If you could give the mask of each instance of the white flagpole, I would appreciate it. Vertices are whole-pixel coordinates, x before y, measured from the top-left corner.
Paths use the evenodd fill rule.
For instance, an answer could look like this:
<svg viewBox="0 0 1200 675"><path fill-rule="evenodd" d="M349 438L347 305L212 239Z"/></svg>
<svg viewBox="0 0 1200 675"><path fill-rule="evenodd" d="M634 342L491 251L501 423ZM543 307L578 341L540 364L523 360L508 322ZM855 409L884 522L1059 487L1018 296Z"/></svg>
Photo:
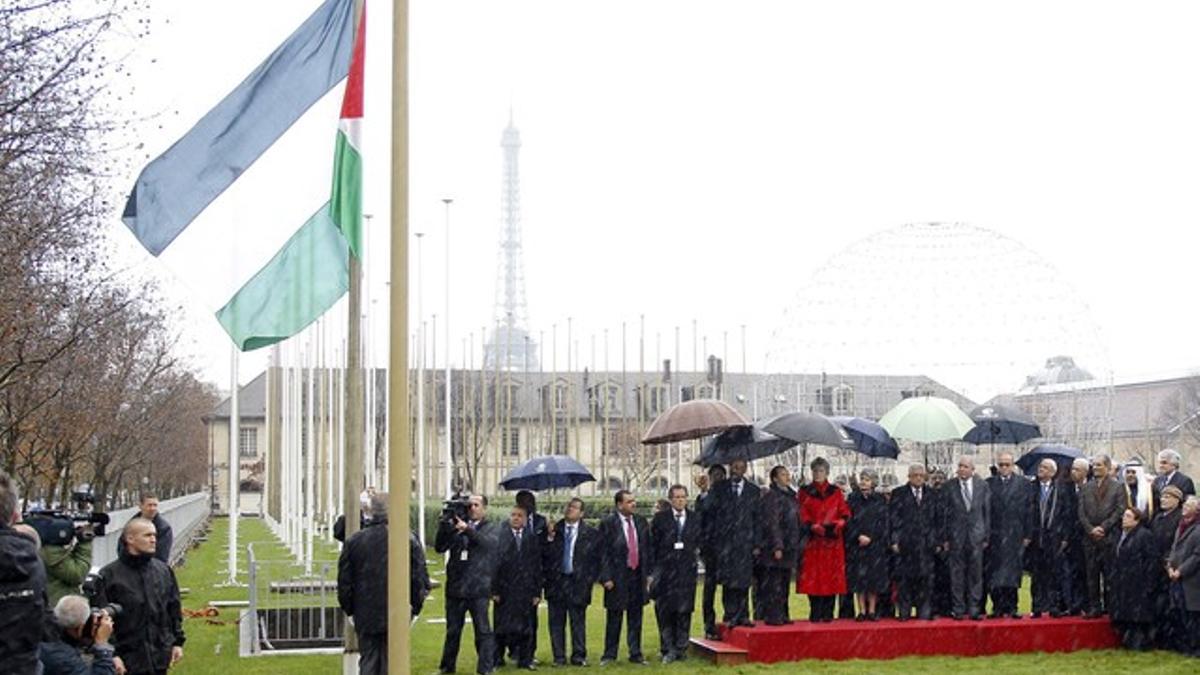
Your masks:
<svg viewBox="0 0 1200 675"><path fill-rule="evenodd" d="M452 397L450 353L450 259L450 232L450 208L453 198L442 198L445 208L445 262L444 266L445 282L444 315L444 350L445 354L444 389L444 424L446 432L445 444L443 452L443 463L445 475L445 498L449 500L453 491L453 484L451 464L451 451L452 435L451 431Z"/></svg>
<svg viewBox="0 0 1200 675"><path fill-rule="evenodd" d="M228 558L228 584L237 585L237 562L239 505L240 457L239 444L240 436L239 384L238 366L239 356L237 346L231 346L230 385L230 430L228 472L229 476L227 509L229 521Z"/></svg>
<svg viewBox="0 0 1200 675"><path fill-rule="evenodd" d="M416 355L417 367L416 392L416 447L418 462L418 537L422 544L426 544L426 535L424 523L425 481L425 423L426 411L424 402L425 354L425 325L423 319L422 252L423 232L416 232L416 321L419 327L417 335Z"/></svg>

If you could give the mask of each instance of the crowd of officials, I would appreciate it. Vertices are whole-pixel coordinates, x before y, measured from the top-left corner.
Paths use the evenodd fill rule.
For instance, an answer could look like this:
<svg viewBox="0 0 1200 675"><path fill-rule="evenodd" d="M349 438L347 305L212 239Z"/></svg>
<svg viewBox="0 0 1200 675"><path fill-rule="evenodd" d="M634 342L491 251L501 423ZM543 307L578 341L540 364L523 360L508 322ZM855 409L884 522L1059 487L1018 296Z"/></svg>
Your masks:
<svg viewBox="0 0 1200 675"><path fill-rule="evenodd" d="M786 466L773 467L766 488L748 479L744 460L712 467L695 481L700 491L693 502L685 485L673 485L650 521L637 513L635 495L623 489L614 494L614 510L593 527L585 519L585 502L572 498L557 521L537 512L533 494L523 490L503 518L489 518L486 496L471 495L465 517L446 518L437 531L435 549L448 557L445 591L446 630L440 672L455 673L466 615L473 619L477 673L490 673L509 662L520 669L537 669L538 605L545 601L553 665L587 665L586 616L594 583L602 585L605 616L602 666L616 660L623 631L629 661L647 663L641 644L643 608L653 601L663 664L685 659L700 569L703 573L702 610L705 638L718 639L715 600L720 587L724 624L730 626L779 625L792 622L787 605L791 589L809 596L809 621L952 620L1021 619L1016 600L1026 572L1031 576L1032 621L1075 615L1112 621L1127 648L1168 648L1195 655L1200 647L1200 509L1192 480L1179 471L1180 455L1168 449L1158 456L1158 472L1151 482L1141 478L1141 467L1116 467L1107 455L1061 467L1052 459L1041 461L1032 480L1017 472L1012 453L999 453L987 479L977 474L972 456L961 456L951 476L919 465L909 466L906 483L886 491L869 469L844 488L829 480L829 462L819 457L811 463L811 481L796 488Z"/></svg>
<svg viewBox="0 0 1200 675"><path fill-rule="evenodd" d="M117 559L89 577L92 541L80 530L69 544L43 544L37 529L22 521L16 485L10 477L0 470L0 672L21 675L160 675L182 659L184 640L179 590L168 562L172 537L169 523L158 514L158 498L149 494L141 495L139 513L122 528Z"/></svg>

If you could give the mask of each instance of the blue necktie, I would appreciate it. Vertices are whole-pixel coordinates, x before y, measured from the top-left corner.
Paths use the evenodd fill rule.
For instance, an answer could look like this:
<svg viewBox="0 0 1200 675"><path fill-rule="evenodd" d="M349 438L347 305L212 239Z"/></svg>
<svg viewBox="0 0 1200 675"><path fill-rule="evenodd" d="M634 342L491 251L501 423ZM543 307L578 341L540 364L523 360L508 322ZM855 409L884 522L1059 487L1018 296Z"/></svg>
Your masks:
<svg viewBox="0 0 1200 675"><path fill-rule="evenodd" d="M573 543L575 535L575 526L567 526L567 535L564 541L566 549L564 555L562 570L564 574L573 574Z"/></svg>

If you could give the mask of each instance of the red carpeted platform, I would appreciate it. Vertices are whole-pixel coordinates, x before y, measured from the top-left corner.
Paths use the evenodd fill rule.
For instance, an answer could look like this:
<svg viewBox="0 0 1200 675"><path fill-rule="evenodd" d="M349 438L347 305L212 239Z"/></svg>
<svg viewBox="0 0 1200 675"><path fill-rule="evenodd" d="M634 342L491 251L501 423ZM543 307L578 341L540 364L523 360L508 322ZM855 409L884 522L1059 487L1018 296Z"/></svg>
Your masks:
<svg viewBox="0 0 1200 675"><path fill-rule="evenodd" d="M889 659L898 657L943 655L974 656L1030 652L1065 652L1081 650L1116 648L1120 642L1108 619L1052 618L1026 619L1002 619L981 621L940 619L934 621L912 620L905 622L890 620L861 623L845 620L816 624L802 620L786 626L768 626L761 624L753 628L722 629L723 640L719 642L693 640L693 648L699 653L710 654L715 647L728 652L744 652L746 660L753 662L775 662L808 659Z"/></svg>

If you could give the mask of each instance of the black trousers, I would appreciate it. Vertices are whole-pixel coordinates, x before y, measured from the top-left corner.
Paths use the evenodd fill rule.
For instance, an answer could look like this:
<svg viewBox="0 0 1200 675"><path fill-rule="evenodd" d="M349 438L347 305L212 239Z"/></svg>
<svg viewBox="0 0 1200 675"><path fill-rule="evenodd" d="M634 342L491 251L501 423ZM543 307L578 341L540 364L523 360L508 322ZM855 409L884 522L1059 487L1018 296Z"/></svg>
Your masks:
<svg viewBox="0 0 1200 675"><path fill-rule="evenodd" d="M665 609L656 602L655 611L660 637L660 649L662 656L672 656L680 658L686 655L688 648L692 611L675 611L669 607Z"/></svg>
<svg viewBox="0 0 1200 675"><path fill-rule="evenodd" d="M925 619L932 615L932 583L933 579L928 576L909 577L897 579L897 600L898 616L906 619L911 617L912 610L915 608L918 618Z"/></svg>
<svg viewBox="0 0 1200 675"><path fill-rule="evenodd" d="M716 620L715 605L715 599L717 587L717 564L715 556L705 557L703 561L705 570L702 597L702 615L705 633L708 634L715 633Z"/></svg>
<svg viewBox="0 0 1200 675"><path fill-rule="evenodd" d="M790 618L788 604L789 594L790 570L785 568L768 567L764 569L762 590L763 620L769 624L779 624L787 622Z"/></svg>
<svg viewBox="0 0 1200 675"><path fill-rule="evenodd" d="M1062 612L1068 608L1070 589L1069 567L1066 558L1065 552L1057 550L1044 550L1040 549L1033 551L1031 579L1032 612Z"/></svg>
<svg viewBox="0 0 1200 675"><path fill-rule="evenodd" d="M949 569L945 555L940 553L934 555L934 572L931 596L931 607L934 614L941 616L947 616L951 613L952 607L950 587Z"/></svg>
<svg viewBox="0 0 1200 675"><path fill-rule="evenodd" d="M560 663L566 661L566 625L569 618L571 639L571 662L576 663L586 660L587 653L586 642L586 617L587 607L554 602L550 602L548 606L549 628L552 652L555 663Z"/></svg>
<svg viewBox="0 0 1200 675"><path fill-rule="evenodd" d="M753 620L760 621L764 619L763 602L764 585L766 573L766 568L756 562L753 567L752 596L753 608Z"/></svg>
<svg viewBox="0 0 1200 675"><path fill-rule="evenodd" d="M624 609L606 609L605 645L602 659L616 659L623 619L626 625L627 644L630 658L636 660L643 658L641 643L641 638L645 593L640 576L634 571L623 567L621 573L626 576L616 585L625 589L625 596L623 600Z"/></svg>
<svg viewBox="0 0 1200 675"><path fill-rule="evenodd" d="M1087 609L1092 612L1109 611L1112 597L1111 575L1114 553L1114 548L1111 541L1107 537L1099 542L1094 542L1089 538L1084 544L1088 605Z"/></svg>
<svg viewBox="0 0 1200 675"><path fill-rule="evenodd" d="M982 549L968 544L964 544L951 549L948 556L948 565L950 574L951 598L951 611L960 615L967 614L974 615L983 612Z"/></svg>
<svg viewBox="0 0 1200 675"><path fill-rule="evenodd" d="M828 621L833 619L836 600L838 596L834 595L822 596L809 595L810 609L809 621Z"/></svg>
<svg viewBox="0 0 1200 675"><path fill-rule="evenodd" d="M1068 594L1064 601L1067 610L1073 613L1079 613L1087 609L1088 600L1087 587L1086 558L1082 542L1077 540L1072 540L1063 558L1064 565L1067 569L1066 574L1069 581L1069 589Z"/></svg>
<svg viewBox="0 0 1200 675"><path fill-rule="evenodd" d="M359 675L388 675L388 652L387 633L362 633L356 631L360 655L359 660Z"/></svg>
<svg viewBox="0 0 1200 675"><path fill-rule="evenodd" d="M488 610L489 599L485 597L475 598L461 598L447 597L445 601L446 607L446 635L439 669L448 672L455 671L466 614L470 614L473 624L477 657L476 672L482 674L492 669L496 654L495 645L495 637L492 631Z"/></svg>
<svg viewBox="0 0 1200 675"><path fill-rule="evenodd" d="M722 585L722 601L724 612L724 623L729 626L749 623L748 604L749 589L731 587L727 585Z"/></svg>
<svg viewBox="0 0 1200 675"><path fill-rule="evenodd" d="M992 599L992 613L997 615L1004 614L1013 614L1017 612L1018 593L1018 589L1011 587L994 587L990 589L990 595Z"/></svg>
<svg viewBox="0 0 1200 675"><path fill-rule="evenodd" d="M526 631L510 633L495 633L496 647L496 660L495 667L499 667L506 651L517 666L522 667L531 665L533 657L532 644L532 636Z"/></svg>

